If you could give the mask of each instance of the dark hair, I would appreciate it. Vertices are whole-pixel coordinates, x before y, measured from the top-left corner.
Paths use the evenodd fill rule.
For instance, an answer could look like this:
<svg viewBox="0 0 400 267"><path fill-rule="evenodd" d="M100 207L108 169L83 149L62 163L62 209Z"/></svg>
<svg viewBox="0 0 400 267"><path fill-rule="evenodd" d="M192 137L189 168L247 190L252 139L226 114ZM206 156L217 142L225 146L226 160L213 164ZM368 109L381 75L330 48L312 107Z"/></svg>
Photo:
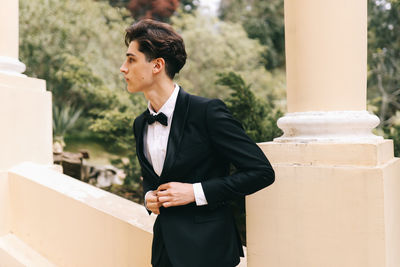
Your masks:
<svg viewBox="0 0 400 267"><path fill-rule="evenodd" d="M143 19L127 28L125 38L125 43L128 47L131 41L138 41L139 51L145 54L147 60L150 61L156 58L164 58L166 73L172 80L174 78L175 74L179 72L184 65L187 57L183 40L181 36L168 24L149 19Z"/></svg>

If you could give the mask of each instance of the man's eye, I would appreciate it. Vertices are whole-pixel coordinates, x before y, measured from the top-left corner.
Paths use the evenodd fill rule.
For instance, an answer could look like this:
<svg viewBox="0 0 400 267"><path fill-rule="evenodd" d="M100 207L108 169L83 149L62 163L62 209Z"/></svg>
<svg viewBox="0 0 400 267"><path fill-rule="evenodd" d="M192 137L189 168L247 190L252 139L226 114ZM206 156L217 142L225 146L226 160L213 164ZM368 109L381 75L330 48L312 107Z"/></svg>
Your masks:
<svg viewBox="0 0 400 267"><path fill-rule="evenodd" d="M129 58L128 61L130 63L134 62L135 61L131 58Z"/></svg>

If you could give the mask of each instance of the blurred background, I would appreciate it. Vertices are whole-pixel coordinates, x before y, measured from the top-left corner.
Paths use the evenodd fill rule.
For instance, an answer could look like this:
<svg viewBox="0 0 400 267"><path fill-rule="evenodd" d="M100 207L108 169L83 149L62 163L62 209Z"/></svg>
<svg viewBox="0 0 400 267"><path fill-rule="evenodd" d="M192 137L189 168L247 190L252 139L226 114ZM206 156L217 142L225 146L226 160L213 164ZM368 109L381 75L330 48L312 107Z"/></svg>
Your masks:
<svg viewBox="0 0 400 267"><path fill-rule="evenodd" d="M183 36L188 54L187 63L175 81L190 93L224 100L235 117L240 120L250 137L256 142L270 141L282 134L275 121L286 112L285 83L284 0L78 0L20 0L20 60L27 65L27 76L45 79L53 97L53 122L54 156L55 162L62 165L67 174L142 204L141 174L136 155L132 126L134 118L146 109L146 101L142 95L127 94L125 83L119 69L125 57L124 30L133 22L142 18L151 18L170 23ZM400 0L368 0L368 110L378 116L381 122L375 133L394 140L396 157L400 156ZM239 223L244 232L244 201L237 203Z"/></svg>

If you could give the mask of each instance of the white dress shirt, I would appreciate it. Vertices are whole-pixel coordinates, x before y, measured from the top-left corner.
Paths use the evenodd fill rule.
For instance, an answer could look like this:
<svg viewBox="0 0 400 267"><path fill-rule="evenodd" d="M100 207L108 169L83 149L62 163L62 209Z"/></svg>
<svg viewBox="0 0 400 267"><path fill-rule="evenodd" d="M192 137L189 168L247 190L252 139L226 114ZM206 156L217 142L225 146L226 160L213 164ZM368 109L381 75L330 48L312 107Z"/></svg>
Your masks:
<svg viewBox="0 0 400 267"><path fill-rule="evenodd" d="M172 122L173 114L179 90L179 87L176 83L175 86L174 91L158 112L155 112L152 107L150 101L148 103L148 108L151 115L156 115L162 112L167 116L169 125L165 126L156 121L152 124L147 126L144 132L143 139L144 137L144 154L147 160L151 163L156 174L160 176L162 172L165 159L169 135ZM196 204L199 206L208 204L206 199L204 193L201 183L194 183L193 186Z"/></svg>

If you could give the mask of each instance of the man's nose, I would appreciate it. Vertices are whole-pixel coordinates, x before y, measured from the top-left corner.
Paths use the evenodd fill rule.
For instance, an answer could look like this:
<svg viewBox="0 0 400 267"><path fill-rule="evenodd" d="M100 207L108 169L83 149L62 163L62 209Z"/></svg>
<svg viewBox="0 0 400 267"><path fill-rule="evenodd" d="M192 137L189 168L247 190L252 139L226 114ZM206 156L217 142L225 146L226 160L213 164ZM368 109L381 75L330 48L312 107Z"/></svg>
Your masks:
<svg viewBox="0 0 400 267"><path fill-rule="evenodd" d="M125 63L123 63L120 68L120 72L125 73L127 73L127 69L125 65Z"/></svg>

